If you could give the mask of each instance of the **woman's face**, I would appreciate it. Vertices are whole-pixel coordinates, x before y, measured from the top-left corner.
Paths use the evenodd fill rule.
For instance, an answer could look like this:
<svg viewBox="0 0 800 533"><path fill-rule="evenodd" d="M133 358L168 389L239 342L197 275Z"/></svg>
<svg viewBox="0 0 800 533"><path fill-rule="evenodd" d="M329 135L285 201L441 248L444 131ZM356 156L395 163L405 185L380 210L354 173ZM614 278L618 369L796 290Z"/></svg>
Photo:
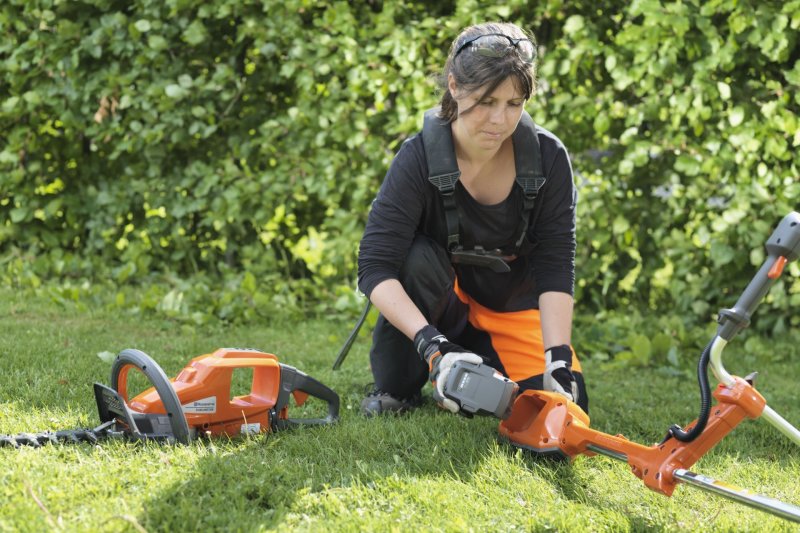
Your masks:
<svg viewBox="0 0 800 533"><path fill-rule="evenodd" d="M474 148L489 150L497 150L501 145L514 131L520 118L524 107L525 99L521 91L517 88L513 78L507 78L490 94L483 96L485 90L480 88L470 93L465 94L459 91L452 74L449 78L448 88L457 102L458 110L458 118L453 123L453 129L458 127L461 139L467 142Z"/></svg>

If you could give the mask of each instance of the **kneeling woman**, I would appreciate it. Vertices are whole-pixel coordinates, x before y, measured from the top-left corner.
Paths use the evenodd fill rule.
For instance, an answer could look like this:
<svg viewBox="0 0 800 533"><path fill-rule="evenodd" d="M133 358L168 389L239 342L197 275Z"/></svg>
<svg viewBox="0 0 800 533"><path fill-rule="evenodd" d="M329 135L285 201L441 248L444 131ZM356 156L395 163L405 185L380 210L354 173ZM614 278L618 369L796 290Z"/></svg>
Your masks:
<svg viewBox="0 0 800 533"><path fill-rule="evenodd" d="M434 384L434 399L451 412L458 412L458 404L441 396L441 385L455 360L486 362L526 389L552 390L574 400L588 413L588 400L579 362L571 346L574 276L576 195L568 152L554 134L534 124L523 108L535 88L535 47L530 37L514 24L488 23L467 28L454 40L443 74L443 95L439 107L426 113L424 130L406 141L395 156L372 207L359 251L359 286L380 312L369 357L376 388L361 402L365 415L407 411L420 404L422 387L429 378Z"/></svg>

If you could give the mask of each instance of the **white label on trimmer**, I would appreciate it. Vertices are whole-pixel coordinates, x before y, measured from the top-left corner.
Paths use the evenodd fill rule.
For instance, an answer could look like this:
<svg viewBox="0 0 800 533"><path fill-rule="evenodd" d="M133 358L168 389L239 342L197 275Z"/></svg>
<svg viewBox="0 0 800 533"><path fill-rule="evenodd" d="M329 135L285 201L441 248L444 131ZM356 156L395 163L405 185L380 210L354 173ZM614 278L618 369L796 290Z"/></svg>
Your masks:
<svg viewBox="0 0 800 533"><path fill-rule="evenodd" d="M216 406L217 400L215 395L185 404L182 406L185 413L203 414L208 413L216 413Z"/></svg>
<svg viewBox="0 0 800 533"><path fill-rule="evenodd" d="M256 434L260 432L261 424L259 423L250 423L246 424L242 424L240 431L243 434Z"/></svg>

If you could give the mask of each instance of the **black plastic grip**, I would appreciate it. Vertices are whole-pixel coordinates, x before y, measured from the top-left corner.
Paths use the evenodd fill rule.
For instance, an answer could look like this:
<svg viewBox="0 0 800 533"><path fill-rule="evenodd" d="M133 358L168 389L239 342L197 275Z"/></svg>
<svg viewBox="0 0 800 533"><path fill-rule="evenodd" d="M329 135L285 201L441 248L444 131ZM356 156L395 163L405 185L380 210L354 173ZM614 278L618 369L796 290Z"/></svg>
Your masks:
<svg viewBox="0 0 800 533"><path fill-rule="evenodd" d="M749 325L750 319L756 309L775 281L769 274L779 257L791 262L800 256L800 213L792 212L784 217L767 241L765 245L768 255L758 272L747 286L733 308L720 310L718 335L728 342L741 330Z"/></svg>
<svg viewBox="0 0 800 533"><path fill-rule="evenodd" d="M328 414L325 418L313 418L297 419L293 418L281 419L275 416L273 425L276 430L306 425L325 425L335 423L339 417L339 409L340 401L337 393L320 382L292 366L280 364L281 373L279 394L275 406L276 413L280 412L283 408L288 406L290 396L292 392L299 391L327 402Z"/></svg>

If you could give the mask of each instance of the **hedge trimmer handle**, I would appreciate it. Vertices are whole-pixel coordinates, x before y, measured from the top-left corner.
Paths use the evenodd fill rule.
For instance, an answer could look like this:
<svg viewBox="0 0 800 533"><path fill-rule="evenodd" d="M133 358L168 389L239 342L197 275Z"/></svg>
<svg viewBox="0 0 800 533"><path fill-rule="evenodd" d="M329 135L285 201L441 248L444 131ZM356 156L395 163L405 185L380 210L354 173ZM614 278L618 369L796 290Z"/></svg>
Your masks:
<svg viewBox="0 0 800 533"><path fill-rule="evenodd" d="M274 429L283 429L305 425L326 425L338 421L339 405L339 397L337 393L320 382L294 367L284 364L280 364L280 389L274 410L276 415L273 419ZM290 393L294 395L297 404L301 405L309 395L327 401L328 415L323 418L307 418L303 419L285 418L285 409L288 405Z"/></svg>

